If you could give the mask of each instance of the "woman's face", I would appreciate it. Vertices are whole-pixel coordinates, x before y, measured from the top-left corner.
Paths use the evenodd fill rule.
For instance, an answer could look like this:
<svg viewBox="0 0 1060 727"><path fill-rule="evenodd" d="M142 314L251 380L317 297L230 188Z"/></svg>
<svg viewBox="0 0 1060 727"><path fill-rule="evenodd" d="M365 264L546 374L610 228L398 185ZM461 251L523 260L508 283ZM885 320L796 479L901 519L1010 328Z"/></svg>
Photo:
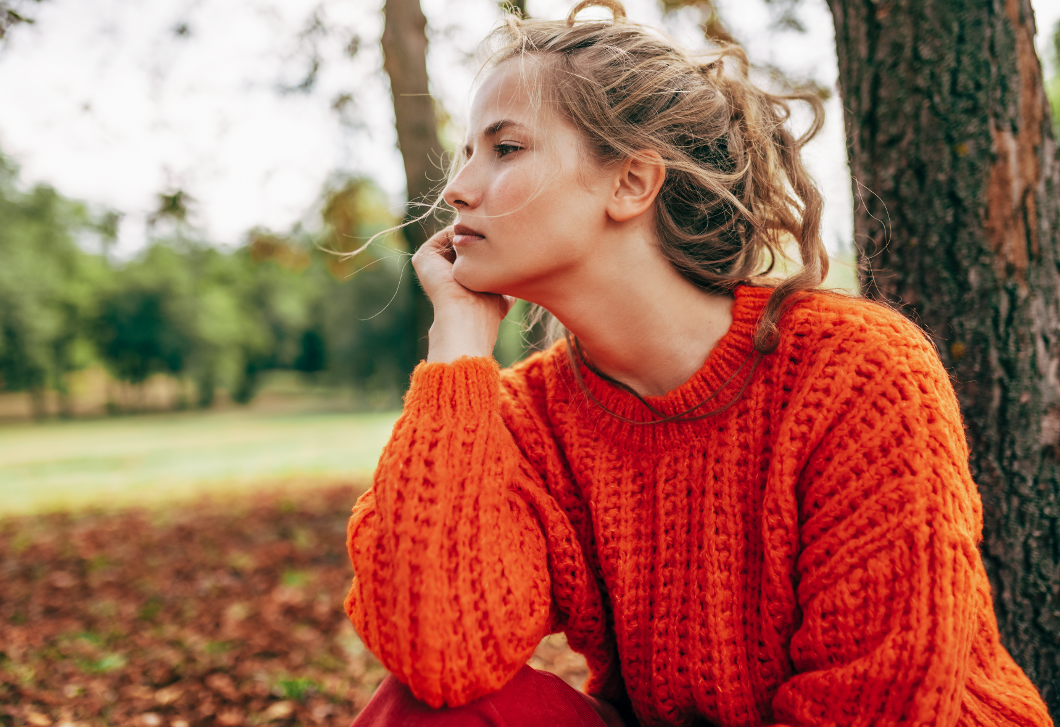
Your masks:
<svg viewBox="0 0 1060 727"><path fill-rule="evenodd" d="M550 292L574 280L602 243L608 220L606 204L612 181L587 157L576 129L546 107L535 108L524 85L535 81L534 68L527 68L524 77L518 60L504 63L489 75L472 103L465 153L467 162L443 193L445 201L457 211L454 244L456 257L453 270L456 281L474 291L506 294L544 303Z"/></svg>

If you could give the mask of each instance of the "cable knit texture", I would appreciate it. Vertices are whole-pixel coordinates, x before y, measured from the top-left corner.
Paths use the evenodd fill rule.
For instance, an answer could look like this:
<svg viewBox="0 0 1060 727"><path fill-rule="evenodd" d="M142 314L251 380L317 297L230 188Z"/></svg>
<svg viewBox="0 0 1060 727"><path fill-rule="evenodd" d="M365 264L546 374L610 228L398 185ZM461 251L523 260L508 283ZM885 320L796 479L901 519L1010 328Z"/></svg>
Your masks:
<svg viewBox="0 0 1060 727"><path fill-rule="evenodd" d="M1000 644L987 579L978 552L982 506L968 469L961 417L947 374L924 336L899 315L863 300L813 293L784 314L779 348L763 358L740 401L719 416L693 422L638 426L615 420L590 402L575 381L562 343L502 372L491 359L471 358L419 365L370 490L355 505L347 533L355 577L345 607L364 642L419 699L433 706L458 705L500 688L521 668L545 634L562 631L591 664L590 694L632 703L642 725L949 725L1050 725L1050 719L1035 689ZM752 355L752 336L770 289L743 286L736 291L732 325L691 380L651 403L669 415L705 399ZM637 399L583 370L587 386L614 411L634 420L651 419Z"/></svg>

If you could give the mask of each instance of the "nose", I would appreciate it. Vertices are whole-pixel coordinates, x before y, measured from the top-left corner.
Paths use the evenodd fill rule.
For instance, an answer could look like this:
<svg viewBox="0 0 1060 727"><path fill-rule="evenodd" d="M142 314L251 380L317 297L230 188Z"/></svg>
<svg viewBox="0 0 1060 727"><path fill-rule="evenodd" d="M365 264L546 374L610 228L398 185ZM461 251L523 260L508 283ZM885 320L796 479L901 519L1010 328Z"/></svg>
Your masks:
<svg viewBox="0 0 1060 727"><path fill-rule="evenodd" d="M475 180L473 161L470 161L463 166L452 180L446 185L442 195L445 202L456 210L461 211L473 209L481 203L482 194Z"/></svg>

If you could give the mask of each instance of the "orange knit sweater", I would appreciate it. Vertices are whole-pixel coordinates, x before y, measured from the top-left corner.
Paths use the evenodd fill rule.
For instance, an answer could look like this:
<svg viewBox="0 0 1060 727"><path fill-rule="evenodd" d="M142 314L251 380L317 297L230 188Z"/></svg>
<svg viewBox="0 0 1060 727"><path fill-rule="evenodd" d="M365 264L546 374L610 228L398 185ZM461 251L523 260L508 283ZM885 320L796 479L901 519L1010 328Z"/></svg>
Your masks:
<svg viewBox="0 0 1060 727"><path fill-rule="evenodd" d="M642 725L723 725L1052 724L1036 690L999 643L989 586L979 555L981 503L969 473L961 417L947 374L925 338L900 316L862 300L812 294L785 313L779 349L763 358L740 402L716 417L694 422L636 426L613 419L589 401L575 381L562 343L502 372L492 360L478 358L419 365L370 491L356 503L347 532L355 576L345 607L364 642L418 698L434 706L462 704L504 686L549 632L563 632L591 666L590 693L632 705ZM752 354L752 335L769 290L744 286L736 290L732 325L691 380L651 403L670 415L704 400ZM584 370L587 386L613 410L634 420L650 419L637 399Z"/></svg>

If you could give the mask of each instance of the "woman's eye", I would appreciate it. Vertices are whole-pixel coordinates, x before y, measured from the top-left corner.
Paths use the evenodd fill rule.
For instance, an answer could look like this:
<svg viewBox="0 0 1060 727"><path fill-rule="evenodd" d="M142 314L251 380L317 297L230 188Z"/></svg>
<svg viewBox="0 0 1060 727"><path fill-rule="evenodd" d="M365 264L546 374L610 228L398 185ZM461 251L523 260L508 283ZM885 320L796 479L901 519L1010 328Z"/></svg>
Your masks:
<svg viewBox="0 0 1060 727"><path fill-rule="evenodd" d="M513 152L518 151L521 147L511 144L502 143L494 145L494 149L498 156L502 158Z"/></svg>

